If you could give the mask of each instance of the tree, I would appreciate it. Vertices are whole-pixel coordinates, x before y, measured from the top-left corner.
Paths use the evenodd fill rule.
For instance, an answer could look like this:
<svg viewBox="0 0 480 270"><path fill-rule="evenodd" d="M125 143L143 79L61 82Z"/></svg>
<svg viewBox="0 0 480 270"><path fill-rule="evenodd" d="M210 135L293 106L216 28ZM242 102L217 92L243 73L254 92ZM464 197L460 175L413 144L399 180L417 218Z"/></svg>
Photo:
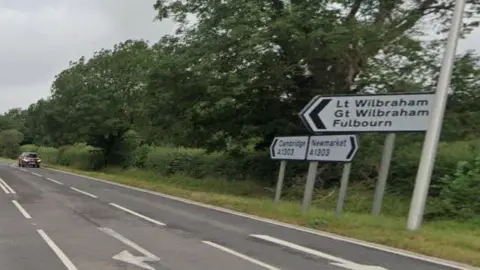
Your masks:
<svg viewBox="0 0 480 270"><path fill-rule="evenodd" d="M195 89L172 90L167 95L174 100L182 100L179 104L197 126L201 126L204 134L210 134L203 146L219 149L227 147L232 140L242 146L250 142L252 137L260 139L258 146L265 149L275 134L297 134L305 132L296 114L316 94L358 93L372 87L383 86L385 92L413 85L405 79L390 82L391 76L404 73L431 60L425 53L425 48L415 36L423 34L419 25L426 18L435 21L445 21L452 13L453 1L426 0L413 2L384 0L380 1L355 0L343 1L315 1L293 0L288 3L276 0L266 1L239 0L235 1L209 1L205 0L167 1L158 0L154 6L158 13L158 19L173 18L179 23L178 35L170 56L179 59L177 69L187 74L189 82L195 82ZM152 83L164 81L165 74L157 72ZM470 13L479 7L479 1L471 1ZM196 20L194 24L186 19L192 14ZM378 66L379 61L385 66ZM418 87L423 81L414 85Z"/></svg>
<svg viewBox="0 0 480 270"><path fill-rule="evenodd" d="M10 130L6 130L0 131L0 156L8 157L14 159L15 159L19 153L20 149L20 144L23 140L23 134L17 130L13 129L8 129Z"/></svg>
<svg viewBox="0 0 480 270"><path fill-rule="evenodd" d="M86 142L93 146L101 148L105 151L106 160L116 163L120 157L114 155L115 149L122 140L123 135L132 128L136 120L142 113L142 99L149 69L151 65L149 58L150 50L146 42L128 40L115 46L113 50L104 49L98 52L88 61L83 57L76 62L71 63L69 69L62 71L57 77L52 87L51 108L49 116L51 125L47 128L61 144L70 144L74 142Z"/></svg>

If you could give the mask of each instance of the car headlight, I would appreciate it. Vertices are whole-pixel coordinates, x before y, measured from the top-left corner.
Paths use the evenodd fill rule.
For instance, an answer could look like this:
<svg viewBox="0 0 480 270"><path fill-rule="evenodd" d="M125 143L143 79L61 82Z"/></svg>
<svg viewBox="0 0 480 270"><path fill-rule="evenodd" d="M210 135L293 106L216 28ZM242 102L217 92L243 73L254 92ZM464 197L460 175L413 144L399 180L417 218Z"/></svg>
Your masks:
<svg viewBox="0 0 480 270"><path fill-rule="evenodd" d="M38 159L38 162L41 162L41 159Z"/></svg>

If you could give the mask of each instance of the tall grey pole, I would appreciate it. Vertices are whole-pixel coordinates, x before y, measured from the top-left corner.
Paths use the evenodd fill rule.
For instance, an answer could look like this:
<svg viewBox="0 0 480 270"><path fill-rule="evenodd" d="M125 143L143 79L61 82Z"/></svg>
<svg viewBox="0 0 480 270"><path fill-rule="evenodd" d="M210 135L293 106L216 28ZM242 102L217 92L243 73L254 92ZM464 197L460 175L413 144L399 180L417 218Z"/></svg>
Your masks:
<svg viewBox="0 0 480 270"><path fill-rule="evenodd" d="M452 20L452 25L450 30L438 81L432 115L430 115L429 123L424 142L421 159L418 170L413 194L408 218L407 227L408 230L418 230L421 226L427 197L436 155L438 145L441 132L448 94L448 93L458 40L462 24L462 19L465 6L465 0L456 0L455 10Z"/></svg>
<svg viewBox="0 0 480 270"><path fill-rule="evenodd" d="M307 212L312 200L314 187L315 185L316 175L318 166L318 162L316 161L310 161L308 171L307 178L302 205L301 209L303 214Z"/></svg>
<svg viewBox="0 0 480 270"><path fill-rule="evenodd" d="M280 164L280 166L277 183L275 196L274 199L274 203L277 204L279 203L281 195L284 179L287 161L286 160L282 160Z"/></svg>
<svg viewBox="0 0 480 270"><path fill-rule="evenodd" d="M372 215L378 216L380 214L386 186L389 171L395 143L396 133L390 133L386 136L383 150L381 162L380 169L376 186L375 193L372 210Z"/></svg>
<svg viewBox="0 0 480 270"><path fill-rule="evenodd" d="M348 185L350 173L351 171L351 163L348 163L344 164L343 169L339 194L337 202L336 213L336 215L340 215L343 211L343 207L347 192Z"/></svg>

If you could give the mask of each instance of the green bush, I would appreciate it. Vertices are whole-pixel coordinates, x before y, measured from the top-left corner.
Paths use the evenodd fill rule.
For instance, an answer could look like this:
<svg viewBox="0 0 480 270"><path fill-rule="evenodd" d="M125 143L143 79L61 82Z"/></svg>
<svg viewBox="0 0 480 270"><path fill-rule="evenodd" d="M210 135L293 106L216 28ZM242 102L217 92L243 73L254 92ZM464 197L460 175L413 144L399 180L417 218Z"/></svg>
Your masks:
<svg viewBox="0 0 480 270"><path fill-rule="evenodd" d="M76 144L71 146L64 146L59 148L58 154L57 161L59 165L70 166L78 169L87 170L93 170L100 169L104 164L104 156L102 150L85 144Z"/></svg>
<svg viewBox="0 0 480 270"><path fill-rule="evenodd" d="M405 145L397 145L391 167L391 175L389 179L388 185L390 189L402 194L411 194L414 184L419 164L422 147L423 142L418 142ZM443 176L448 175L452 175L455 171L458 163L462 161L473 161L480 153L480 140L447 142L440 143L432 176L432 183L435 187ZM438 195L438 188L433 188L430 194L434 196Z"/></svg>
<svg viewBox="0 0 480 270"><path fill-rule="evenodd" d="M39 147L38 146L29 144L30 145L24 145L20 147L21 152L37 152Z"/></svg>
<svg viewBox="0 0 480 270"><path fill-rule="evenodd" d="M438 218L449 219L453 217L464 220L472 220L480 222L480 156L472 162L466 161L462 161L458 163L455 172L445 175L436 186L439 190L439 196L430 205L431 211L429 211L429 218Z"/></svg>
<svg viewBox="0 0 480 270"><path fill-rule="evenodd" d="M8 158L15 159L18 155L20 151L20 144L23 140L24 136L23 133L19 132L20 131L13 129L9 129L11 130L6 130L0 131L0 155Z"/></svg>
<svg viewBox="0 0 480 270"><path fill-rule="evenodd" d="M41 159L44 163L57 164L58 162L58 156L59 152L58 149L51 147L38 147L37 151Z"/></svg>

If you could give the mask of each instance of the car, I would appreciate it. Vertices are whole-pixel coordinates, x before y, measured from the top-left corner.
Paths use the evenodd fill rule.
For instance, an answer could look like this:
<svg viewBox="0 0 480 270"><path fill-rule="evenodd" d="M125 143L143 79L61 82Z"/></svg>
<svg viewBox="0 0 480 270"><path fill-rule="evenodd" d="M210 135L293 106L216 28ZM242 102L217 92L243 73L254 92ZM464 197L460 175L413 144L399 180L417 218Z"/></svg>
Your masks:
<svg viewBox="0 0 480 270"><path fill-rule="evenodd" d="M41 161L38 154L35 152L25 152L21 154L18 159L18 166L21 167L32 166L38 168L40 167Z"/></svg>

